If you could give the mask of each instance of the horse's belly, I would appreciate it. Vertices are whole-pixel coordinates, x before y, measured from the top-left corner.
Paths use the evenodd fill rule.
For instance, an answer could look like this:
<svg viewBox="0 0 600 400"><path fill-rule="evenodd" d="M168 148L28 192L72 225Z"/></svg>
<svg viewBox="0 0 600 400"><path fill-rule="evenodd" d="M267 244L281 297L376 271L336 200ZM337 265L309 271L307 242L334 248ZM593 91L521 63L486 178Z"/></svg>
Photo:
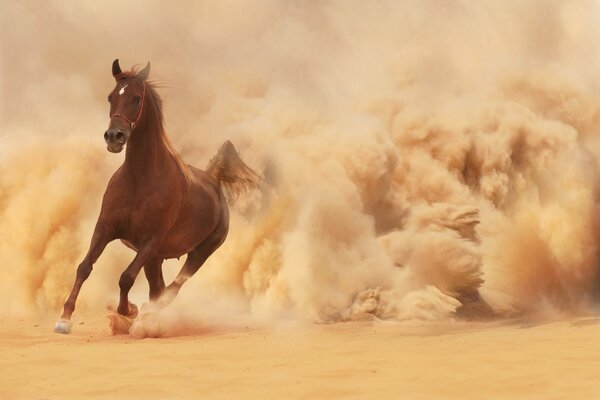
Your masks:
<svg viewBox="0 0 600 400"><path fill-rule="evenodd" d="M183 255L188 253L192 250L199 244L193 243L189 244L184 241L176 242L172 240L167 240L157 247L155 250L156 251L155 256L164 259L179 258ZM128 240L121 239L121 242L127 247L137 252L139 251L139 248L140 247Z"/></svg>
<svg viewBox="0 0 600 400"><path fill-rule="evenodd" d="M157 250L158 256L166 259L169 258L178 258L182 255L188 253L194 249L206 239L211 234L215 227L198 224L197 226L188 223L188 226L181 230L173 229Z"/></svg>
<svg viewBox="0 0 600 400"><path fill-rule="evenodd" d="M127 240L122 239L121 242L127 247L137 252L138 250L136 246L134 244Z"/></svg>

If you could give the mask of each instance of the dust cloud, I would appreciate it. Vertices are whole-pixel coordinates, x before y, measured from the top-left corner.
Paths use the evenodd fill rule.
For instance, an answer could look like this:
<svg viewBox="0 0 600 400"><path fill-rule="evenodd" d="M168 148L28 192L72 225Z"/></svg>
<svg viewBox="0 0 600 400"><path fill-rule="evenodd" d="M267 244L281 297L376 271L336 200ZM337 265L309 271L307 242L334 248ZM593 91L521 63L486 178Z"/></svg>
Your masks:
<svg viewBox="0 0 600 400"><path fill-rule="evenodd" d="M167 131L187 162L203 168L222 142L230 138L248 164L266 176L269 188L239 201L233 209L230 237L181 292L166 320L209 320L235 316L250 321L300 320L330 322L374 316L395 321L452 319L466 302L485 302L497 316L582 311L592 306L597 287L600 181L599 8L596 2L448 1L335 1L329 2L233 1L177 3L177 7L156 1L100 2L3 2L0 6L0 260L0 313L12 315L57 314L70 288L77 264L87 249L105 185L124 156L106 153L102 135L108 123L106 96L113 85L110 64L117 57L123 67L152 61L154 77L163 81ZM116 243L108 247L83 288L77 310L96 310L117 297L118 277L133 254ZM147 301L144 277L139 277L133 300ZM176 260L165 264L165 275L172 277L182 263Z"/></svg>

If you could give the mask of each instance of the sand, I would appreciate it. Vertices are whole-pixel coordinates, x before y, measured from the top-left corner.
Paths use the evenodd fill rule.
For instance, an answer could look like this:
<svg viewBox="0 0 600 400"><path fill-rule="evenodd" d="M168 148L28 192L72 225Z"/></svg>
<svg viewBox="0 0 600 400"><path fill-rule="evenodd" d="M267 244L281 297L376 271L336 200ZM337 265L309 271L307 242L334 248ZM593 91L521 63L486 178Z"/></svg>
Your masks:
<svg viewBox="0 0 600 400"><path fill-rule="evenodd" d="M136 340L126 336L111 336L104 317L91 316L81 319L71 336L51 334L51 321L3 320L0 329L1 374L0 399L136 399L210 398L283 399L355 398L366 399L474 399L591 398L600 393L600 326L598 319L590 316L561 321L472 323L405 324L369 322L303 326L293 323L267 328L224 331L207 327L206 333L170 338Z"/></svg>

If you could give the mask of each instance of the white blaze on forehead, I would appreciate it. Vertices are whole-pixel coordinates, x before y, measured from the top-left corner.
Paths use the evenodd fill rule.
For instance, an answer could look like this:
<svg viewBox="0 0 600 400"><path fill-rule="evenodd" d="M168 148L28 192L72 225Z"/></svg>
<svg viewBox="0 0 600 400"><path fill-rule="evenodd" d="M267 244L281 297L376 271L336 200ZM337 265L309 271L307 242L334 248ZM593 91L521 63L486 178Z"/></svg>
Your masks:
<svg viewBox="0 0 600 400"><path fill-rule="evenodd" d="M118 94L121 95L123 94L128 85L129 84L125 84L119 91Z"/></svg>

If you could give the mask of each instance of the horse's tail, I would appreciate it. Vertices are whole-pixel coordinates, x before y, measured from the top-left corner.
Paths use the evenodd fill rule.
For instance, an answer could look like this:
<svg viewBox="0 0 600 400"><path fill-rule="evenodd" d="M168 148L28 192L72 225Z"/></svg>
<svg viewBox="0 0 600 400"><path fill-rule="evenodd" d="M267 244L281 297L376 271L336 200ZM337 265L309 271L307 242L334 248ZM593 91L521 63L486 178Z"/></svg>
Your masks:
<svg viewBox="0 0 600 400"><path fill-rule="evenodd" d="M260 176L243 162L235 148L228 139L220 148L216 154L210 161L206 171L214 180L218 182L221 188L224 192L229 203L233 203L242 194L259 188L263 180Z"/></svg>

